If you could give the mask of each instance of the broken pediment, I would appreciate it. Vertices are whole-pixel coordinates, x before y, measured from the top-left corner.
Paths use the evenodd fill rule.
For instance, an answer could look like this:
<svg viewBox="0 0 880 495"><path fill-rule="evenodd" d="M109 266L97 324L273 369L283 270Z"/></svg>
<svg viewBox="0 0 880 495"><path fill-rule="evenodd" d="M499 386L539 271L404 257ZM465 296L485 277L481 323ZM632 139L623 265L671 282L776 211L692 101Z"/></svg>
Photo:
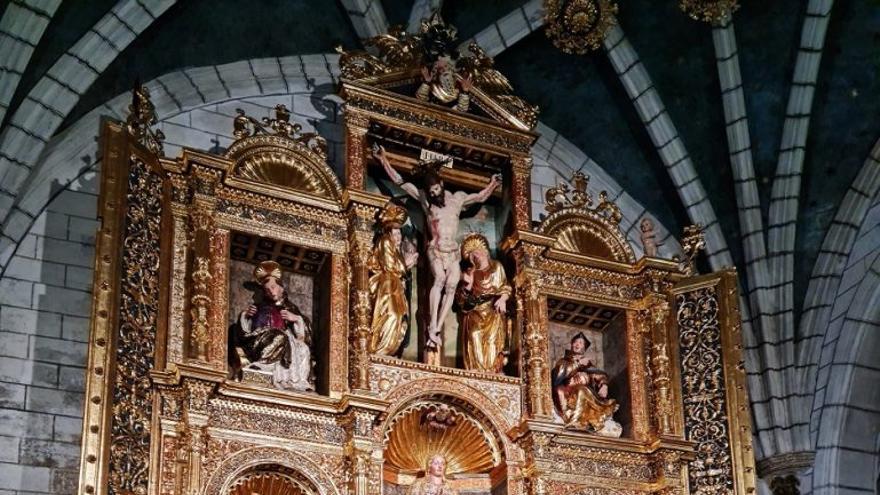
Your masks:
<svg viewBox="0 0 880 495"><path fill-rule="evenodd" d="M538 109L512 93L513 89L508 79L495 68L493 59L486 54L480 46L472 41L464 50L459 44L456 28L445 23L436 11L429 19L423 19L419 33L409 33L402 27L391 28L388 33L363 40L367 50L345 50L339 47L340 58L339 63L344 81L375 88L453 109L460 112L478 115L521 130L532 130L537 123Z"/></svg>

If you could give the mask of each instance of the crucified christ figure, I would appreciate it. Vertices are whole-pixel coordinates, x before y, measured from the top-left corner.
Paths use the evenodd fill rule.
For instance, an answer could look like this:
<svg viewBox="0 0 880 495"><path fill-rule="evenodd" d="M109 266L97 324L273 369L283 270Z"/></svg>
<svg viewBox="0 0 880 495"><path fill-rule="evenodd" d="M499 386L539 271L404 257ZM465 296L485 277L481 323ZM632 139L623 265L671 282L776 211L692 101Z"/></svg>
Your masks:
<svg viewBox="0 0 880 495"><path fill-rule="evenodd" d="M419 202L426 214L430 239L427 251L427 255L433 275L433 281L429 296L430 317L426 347L430 354L426 359L429 363L438 365L442 326L453 304L456 289L461 277L460 266L461 257L458 236L459 216L464 208L470 205L485 202L501 183L500 175L493 175L488 185L476 194L459 191L453 193L445 189L443 182L436 170L429 166L425 166L422 172L422 189L409 182L404 182L400 175L390 164L383 148L379 146L373 149L373 156L379 160L390 179L410 196Z"/></svg>

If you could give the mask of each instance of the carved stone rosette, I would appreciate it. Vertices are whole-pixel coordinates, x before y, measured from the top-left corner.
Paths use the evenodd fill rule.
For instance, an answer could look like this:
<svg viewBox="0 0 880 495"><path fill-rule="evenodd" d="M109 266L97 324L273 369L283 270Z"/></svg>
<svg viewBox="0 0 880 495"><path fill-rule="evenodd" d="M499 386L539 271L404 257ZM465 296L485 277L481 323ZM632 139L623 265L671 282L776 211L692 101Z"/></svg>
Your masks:
<svg viewBox="0 0 880 495"><path fill-rule="evenodd" d="M547 28L546 33L556 47L566 53L582 55L599 48L609 29L616 24L615 16L618 9L616 2L612 0L544 0L545 16Z"/></svg>

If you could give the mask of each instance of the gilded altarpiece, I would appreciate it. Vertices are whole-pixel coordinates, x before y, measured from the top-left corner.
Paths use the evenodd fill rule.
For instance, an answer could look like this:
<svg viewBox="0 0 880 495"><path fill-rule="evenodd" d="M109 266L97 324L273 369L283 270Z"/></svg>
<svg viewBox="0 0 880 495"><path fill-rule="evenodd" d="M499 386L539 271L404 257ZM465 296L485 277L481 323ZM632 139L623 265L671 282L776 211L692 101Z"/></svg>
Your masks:
<svg viewBox="0 0 880 495"><path fill-rule="evenodd" d="M461 494L746 494L754 492L753 461L734 271L693 277L687 264L635 255L620 227L621 212L604 192L591 191L585 175L546 192L542 221L533 223L530 171L536 111L485 76L492 60L473 50L469 73L454 94L455 108L431 99L444 94L426 79L447 69L442 54L426 73L424 59L388 57L395 43L422 43L399 32L393 42L385 38L378 56L355 52L343 53L340 92L345 102L346 158L341 178L329 167L323 138L296 125L283 105L262 121L242 113L231 123L237 139L222 155L186 150L173 160L158 156L160 139L139 112L137 93L128 124L106 123L102 139L102 184L80 484L81 494L403 494L423 481L438 454L445 460L444 484ZM420 164L419 150L429 149L451 165L440 171L445 182L470 192L501 178L489 224L499 242L489 252L502 265L510 287L508 340L497 372L462 369L453 355L440 363L370 352L372 307L370 255L390 196L369 186L382 177L375 149L387 149L388 168L409 177ZM585 365L584 374L599 379L592 405L608 413L581 423L584 411L570 406L558 383L560 349L550 349L574 335L570 345L593 345L608 373ZM269 359L268 344L256 356L237 335L258 315L269 296L291 331L272 334L284 357ZM274 300L272 281L307 280ZM408 338L422 341L425 323L412 321ZM303 350L300 376L289 378L297 348ZM432 20L420 37L445 29L441 20ZM254 267L254 282L237 276L245 265ZM254 294L229 295L254 283Z"/></svg>

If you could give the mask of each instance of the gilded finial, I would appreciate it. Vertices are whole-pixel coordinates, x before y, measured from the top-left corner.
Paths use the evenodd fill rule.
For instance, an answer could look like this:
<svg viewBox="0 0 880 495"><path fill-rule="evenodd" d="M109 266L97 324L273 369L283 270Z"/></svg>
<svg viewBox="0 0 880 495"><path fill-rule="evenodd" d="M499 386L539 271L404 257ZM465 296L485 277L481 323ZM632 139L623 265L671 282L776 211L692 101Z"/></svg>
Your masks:
<svg viewBox="0 0 880 495"><path fill-rule="evenodd" d="M590 177L579 171L573 174L570 184L562 183L548 189L545 193L545 210L549 213L554 213L566 208L578 208L587 209L593 206L593 196L587 191ZM599 195L599 203L591 211L603 217L615 225L619 224L622 218L621 212L618 206L609 199L607 191L601 191Z"/></svg>
<svg viewBox="0 0 880 495"><path fill-rule="evenodd" d="M247 115L243 109L236 109L236 115L233 120L233 134L238 140L259 134L276 136L293 140L302 144L322 157L326 158L327 145L325 139L316 133L312 132L302 132L302 125L295 122L291 123L291 113L284 103L275 106L275 118L263 117L262 121Z"/></svg>
<svg viewBox="0 0 880 495"><path fill-rule="evenodd" d="M681 271L688 275L692 275L697 274L696 265L696 258L700 251L704 251L706 244L704 234L704 227L700 224L685 226L681 243L682 249L684 256L684 260L681 260L676 257L672 258L679 261Z"/></svg>
<svg viewBox="0 0 880 495"><path fill-rule="evenodd" d="M132 101L128 108L129 114L126 120L126 131L150 151L159 156L164 156L163 142L166 138L161 130L152 128L158 122L154 104L151 102L149 89L145 86L136 85L132 93Z"/></svg>

